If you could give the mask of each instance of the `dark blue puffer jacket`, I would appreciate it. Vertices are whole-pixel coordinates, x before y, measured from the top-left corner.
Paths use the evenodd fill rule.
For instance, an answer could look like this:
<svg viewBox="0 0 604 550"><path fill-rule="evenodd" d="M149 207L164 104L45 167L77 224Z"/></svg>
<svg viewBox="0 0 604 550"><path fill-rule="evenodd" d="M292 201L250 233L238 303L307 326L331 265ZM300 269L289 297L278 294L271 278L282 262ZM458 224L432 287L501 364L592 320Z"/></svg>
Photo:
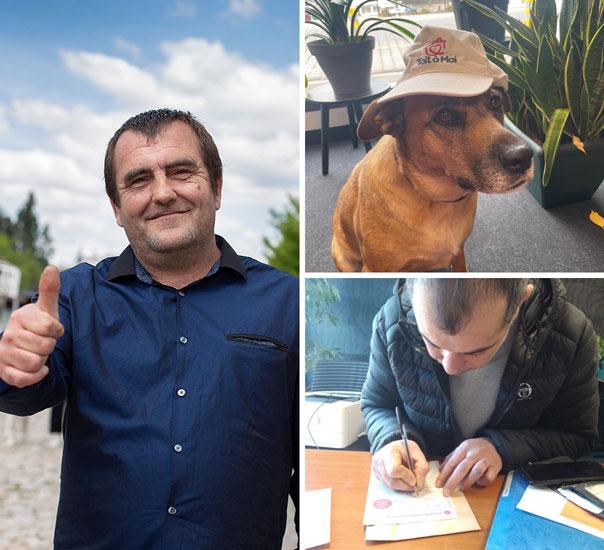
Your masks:
<svg viewBox="0 0 604 550"><path fill-rule="evenodd" d="M590 322L581 311L566 301L563 284L556 280L535 280L536 289L521 308L518 332L507 363L492 417L476 437L486 437L494 444L502 459L505 472L523 463L559 456L578 457L593 448L597 438L598 395L596 374L597 358L594 332ZM399 281L392 296L374 318L369 371L363 390L361 404L372 452L401 437L394 411L395 405L401 407L410 438L416 441L427 455L445 456L464 440L452 416L448 376L439 364L430 357L418 332L409 298L404 291L404 284Z"/></svg>

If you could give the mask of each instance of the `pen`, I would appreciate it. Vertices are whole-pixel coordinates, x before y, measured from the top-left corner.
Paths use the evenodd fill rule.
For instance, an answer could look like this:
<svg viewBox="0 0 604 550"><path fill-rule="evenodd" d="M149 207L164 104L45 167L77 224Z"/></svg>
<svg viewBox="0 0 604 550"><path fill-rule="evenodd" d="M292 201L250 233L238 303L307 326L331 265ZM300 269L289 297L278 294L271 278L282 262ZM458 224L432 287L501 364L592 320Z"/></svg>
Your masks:
<svg viewBox="0 0 604 550"><path fill-rule="evenodd" d="M400 427L402 440L405 450L407 461L408 468L409 468L413 474L413 466L411 460L408 444L408 439L405 426L402 420L400 410L398 406L396 406L395 409L396 414L398 423ZM416 497L418 495L417 486L417 480L416 478L414 488L414 493Z"/></svg>

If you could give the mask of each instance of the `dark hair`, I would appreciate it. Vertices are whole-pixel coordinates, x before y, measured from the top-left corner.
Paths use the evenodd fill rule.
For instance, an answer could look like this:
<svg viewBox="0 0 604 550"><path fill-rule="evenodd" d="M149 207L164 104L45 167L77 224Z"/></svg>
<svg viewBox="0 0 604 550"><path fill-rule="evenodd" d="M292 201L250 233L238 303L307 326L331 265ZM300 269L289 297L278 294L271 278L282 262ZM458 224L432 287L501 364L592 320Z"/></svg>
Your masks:
<svg viewBox="0 0 604 550"><path fill-rule="evenodd" d="M176 121L182 121L192 128L198 139L201 156L208 172L211 186L213 193L217 193L219 183L222 177L222 163L215 143L205 127L189 112L164 108L165 109L151 110L136 115L127 120L115 133L109 142L107 147L104 164L104 172L105 186L107 194L114 203L119 206L119 198L115 176L114 156L116 144L119 138L125 131L130 130L142 133L149 138L155 137L169 124Z"/></svg>
<svg viewBox="0 0 604 550"><path fill-rule="evenodd" d="M530 280L523 278L464 278L460 279L438 278L409 278L406 283L410 290L411 298L417 287L427 291L431 302L435 306L432 311L440 328L451 334L456 334L467 322L477 302L486 301L503 296L508 300L503 322L510 322L516 309L520 303L526 287Z"/></svg>

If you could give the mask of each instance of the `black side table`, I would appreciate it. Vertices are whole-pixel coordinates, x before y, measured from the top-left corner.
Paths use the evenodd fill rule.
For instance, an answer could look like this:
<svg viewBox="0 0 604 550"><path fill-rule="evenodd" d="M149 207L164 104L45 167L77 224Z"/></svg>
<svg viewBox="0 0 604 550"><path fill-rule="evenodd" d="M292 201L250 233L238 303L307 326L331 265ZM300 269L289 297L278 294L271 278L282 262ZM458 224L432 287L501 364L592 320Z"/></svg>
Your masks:
<svg viewBox="0 0 604 550"><path fill-rule="evenodd" d="M368 103L383 95L390 90L390 86L389 82L379 79L372 79L369 93L342 99L336 97L330 85L326 84L308 91L306 97L308 101L318 104L320 106L321 118L321 134L322 172L324 176L328 173L329 161L329 112L331 108L338 107L346 105L348 113L349 125L353 144L353 148L358 148L357 127L363 113L361 103ZM371 143L368 141L364 141L365 151L371 150Z"/></svg>

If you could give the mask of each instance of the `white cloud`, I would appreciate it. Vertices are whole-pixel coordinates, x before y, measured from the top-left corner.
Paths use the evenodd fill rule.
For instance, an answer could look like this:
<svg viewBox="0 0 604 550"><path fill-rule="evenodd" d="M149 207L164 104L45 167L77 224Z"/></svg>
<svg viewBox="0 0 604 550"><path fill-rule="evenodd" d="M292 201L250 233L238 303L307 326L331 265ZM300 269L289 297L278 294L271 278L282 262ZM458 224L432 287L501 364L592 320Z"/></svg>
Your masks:
<svg viewBox="0 0 604 550"><path fill-rule="evenodd" d="M113 40L113 45L119 50L123 51L133 57L136 58L140 57L141 51L140 47L133 43L128 41L120 36L116 36Z"/></svg>
<svg viewBox="0 0 604 550"><path fill-rule="evenodd" d="M108 96L115 108L103 110L88 104L61 105L39 98L18 99L5 106L16 126L38 129L38 139L29 150L0 149L0 204L22 205L30 189L35 192L41 221L50 224L56 250L55 261L66 266L79 254L96 258L119 253L127 241L116 225L104 190L103 161L107 141L128 117L149 108L168 107L190 110L206 125L216 141L225 167L223 206L217 217L217 227L240 253L260 257L263 253L262 236L271 234L269 208L283 208L288 193L298 195L298 79L296 66L280 69L247 60L239 54L226 50L220 42L191 38L176 42L166 42L159 46L164 58L158 65L149 67L104 53L60 49L61 59L74 77L83 79ZM4 118L0 109L0 125Z"/></svg>
<svg viewBox="0 0 604 550"><path fill-rule="evenodd" d="M197 13L197 8L195 2L187 0L175 0L171 15L175 17L181 17L185 18L194 17Z"/></svg>
<svg viewBox="0 0 604 550"><path fill-rule="evenodd" d="M233 13L243 18L248 19L253 17L257 15L261 12L261 6L257 0L229 0L229 10Z"/></svg>

